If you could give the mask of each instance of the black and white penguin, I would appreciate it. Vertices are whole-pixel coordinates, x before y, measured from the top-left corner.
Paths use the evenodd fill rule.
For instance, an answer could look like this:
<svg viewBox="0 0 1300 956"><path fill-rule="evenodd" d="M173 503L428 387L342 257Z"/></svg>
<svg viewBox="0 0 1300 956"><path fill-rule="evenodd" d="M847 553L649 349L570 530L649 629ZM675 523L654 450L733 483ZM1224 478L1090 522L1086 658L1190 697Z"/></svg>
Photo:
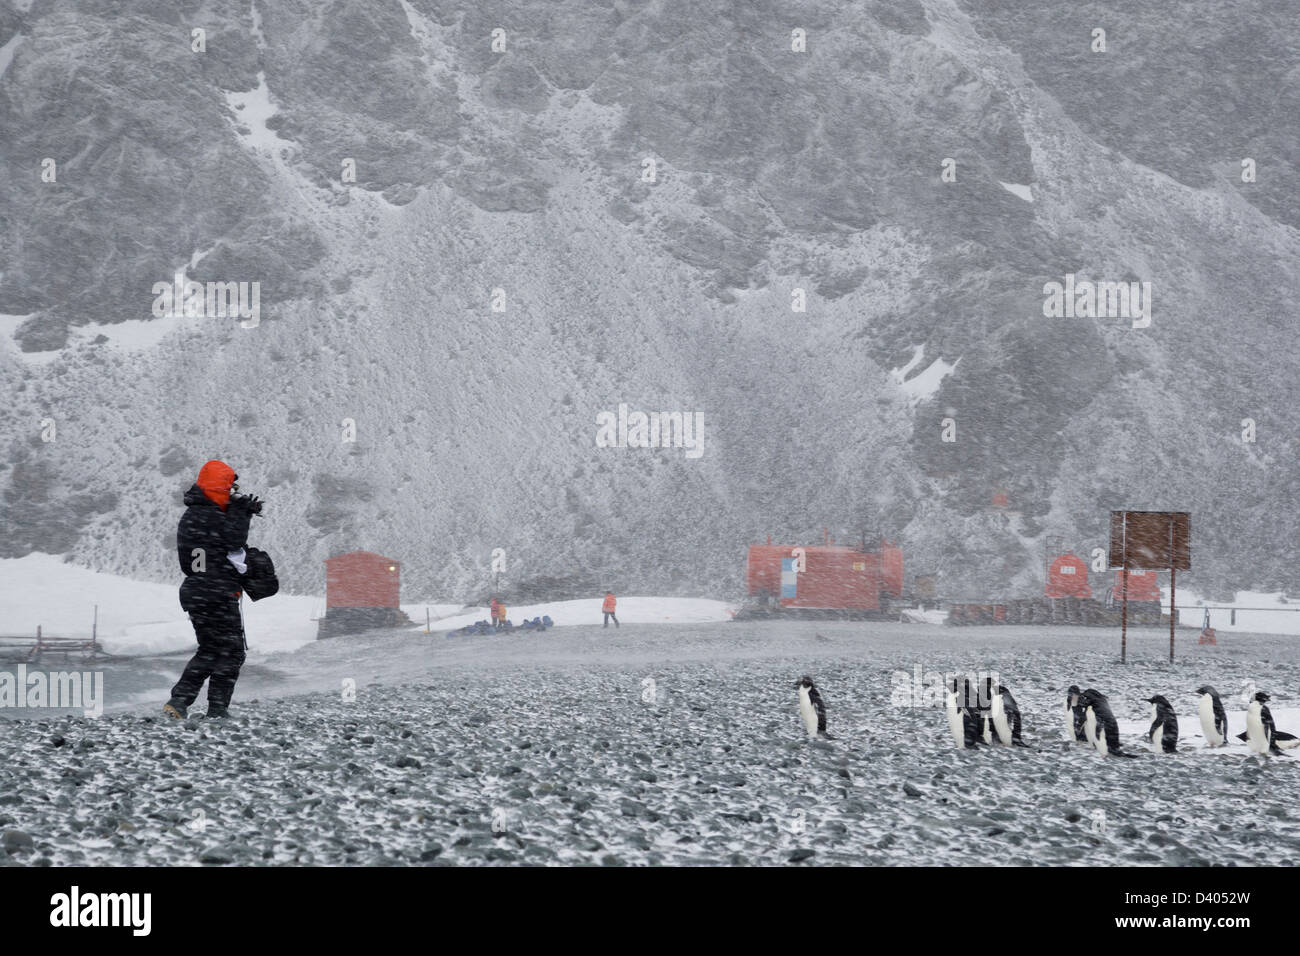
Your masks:
<svg viewBox="0 0 1300 956"><path fill-rule="evenodd" d="M1088 741L1103 755L1122 757L1133 757L1134 755L1123 752L1120 743L1118 724L1110 708L1106 696L1093 689L1087 689L1080 696L1080 702L1085 711L1084 726Z"/></svg>
<svg viewBox="0 0 1300 956"><path fill-rule="evenodd" d="M1285 732L1277 731L1267 702L1271 698L1267 693L1257 692L1248 705L1246 722L1248 730L1237 737L1246 741L1251 751L1255 753L1268 753L1281 755L1284 749L1289 749L1300 746L1300 738Z"/></svg>
<svg viewBox="0 0 1300 956"><path fill-rule="evenodd" d="M1228 734L1228 723L1226 713L1218 693L1211 685L1203 685L1195 691L1199 695L1198 713L1207 747L1226 746Z"/></svg>
<svg viewBox="0 0 1300 956"><path fill-rule="evenodd" d="M1005 685L998 684L995 690L992 677L986 677L984 687L985 699L988 703L987 709L981 709L981 716L983 723L983 737L986 743L1000 743L1007 746L1027 747L1021 736L1021 715L1015 700Z"/></svg>
<svg viewBox="0 0 1300 956"><path fill-rule="evenodd" d="M1176 713L1165 697L1157 694L1146 699L1152 706L1153 723L1146 736L1154 751L1162 750L1166 753L1177 753L1178 723Z"/></svg>
<svg viewBox="0 0 1300 956"><path fill-rule="evenodd" d="M810 738L826 737L826 711L821 695L810 677L804 675L794 685L798 690L798 703L800 717Z"/></svg>
<svg viewBox="0 0 1300 956"><path fill-rule="evenodd" d="M964 749L980 745L980 720L976 713L977 707L971 707L972 690L969 679L949 678L946 688L946 711L950 731L958 748Z"/></svg>
<svg viewBox="0 0 1300 956"><path fill-rule="evenodd" d="M1082 690L1076 685L1071 685L1068 690L1064 713L1065 723L1065 739L1077 742L1090 743L1084 730L1085 710L1080 701Z"/></svg>

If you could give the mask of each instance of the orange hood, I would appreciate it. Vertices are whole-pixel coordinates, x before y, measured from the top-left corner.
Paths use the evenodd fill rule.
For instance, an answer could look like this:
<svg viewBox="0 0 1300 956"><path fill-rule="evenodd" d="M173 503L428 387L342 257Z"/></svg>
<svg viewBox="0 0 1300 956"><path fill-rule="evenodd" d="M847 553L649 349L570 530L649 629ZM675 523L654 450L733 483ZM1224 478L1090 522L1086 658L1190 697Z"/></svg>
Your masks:
<svg viewBox="0 0 1300 956"><path fill-rule="evenodd" d="M229 501L232 486L237 476L233 468L220 460L211 460L204 464L200 470L196 483L206 496L224 511Z"/></svg>

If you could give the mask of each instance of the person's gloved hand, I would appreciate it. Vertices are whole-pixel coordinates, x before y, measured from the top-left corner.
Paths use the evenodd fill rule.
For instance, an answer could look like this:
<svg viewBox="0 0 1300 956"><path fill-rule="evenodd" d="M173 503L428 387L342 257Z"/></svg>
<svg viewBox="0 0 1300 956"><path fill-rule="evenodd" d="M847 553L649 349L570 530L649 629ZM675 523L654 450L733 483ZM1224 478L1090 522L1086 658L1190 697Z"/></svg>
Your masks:
<svg viewBox="0 0 1300 956"><path fill-rule="evenodd" d="M247 512L251 515L256 515L261 513L263 504L262 500L255 496L244 496L233 496L230 500L231 505Z"/></svg>

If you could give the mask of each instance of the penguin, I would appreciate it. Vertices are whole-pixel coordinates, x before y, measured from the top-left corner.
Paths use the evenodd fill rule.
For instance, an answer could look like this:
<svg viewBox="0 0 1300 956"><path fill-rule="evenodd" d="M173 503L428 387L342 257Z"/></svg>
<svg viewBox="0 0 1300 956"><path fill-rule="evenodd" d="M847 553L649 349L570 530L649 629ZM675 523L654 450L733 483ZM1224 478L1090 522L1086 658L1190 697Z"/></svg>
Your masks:
<svg viewBox="0 0 1300 956"><path fill-rule="evenodd" d="M1211 685L1203 685L1195 691L1199 695L1198 712L1207 747L1226 746L1228 733L1228 723L1225 711L1217 691Z"/></svg>
<svg viewBox="0 0 1300 956"><path fill-rule="evenodd" d="M984 738L986 743L999 742L1007 746L1027 747L1021 736L1021 716L1014 698L1006 687L1000 684L994 689L992 677L985 677L985 695L990 704L984 719Z"/></svg>
<svg viewBox="0 0 1300 956"><path fill-rule="evenodd" d="M1090 743L1084 729L1085 709L1080 703L1081 691L1078 685L1071 685L1068 690L1064 714L1065 722L1065 738L1073 742L1079 742Z"/></svg>
<svg viewBox="0 0 1300 956"><path fill-rule="evenodd" d="M1166 698L1160 695L1155 695L1145 700L1152 705L1153 722L1147 736L1154 752L1162 748L1165 753L1177 753L1178 727L1177 716Z"/></svg>
<svg viewBox="0 0 1300 956"><path fill-rule="evenodd" d="M945 708L950 732L958 748L962 750L966 745L966 737L962 712L957 703L958 695L957 680L953 678L948 681L945 691Z"/></svg>
<svg viewBox="0 0 1300 956"><path fill-rule="evenodd" d="M986 677L981 688L982 695L976 702L976 714L982 742L987 745L1002 743L994 725L994 713L996 709L999 719L1005 719L1000 705L1000 700L995 704L994 699L997 695L993 692L992 679Z"/></svg>
<svg viewBox="0 0 1300 956"><path fill-rule="evenodd" d="M1087 689L1080 696L1080 702L1085 710L1084 726L1088 741L1104 756L1133 757L1134 755L1125 753L1121 748L1117 721L1110 708L1106 696L1093 689Z"/></svg>
<svg viewBox="0 0 1300 956"><path fill-rule="evenodd" d="M810 677L804 675L793 685L798 689L800 717L810 738L826 737L826 711L821 695Z"/></svg>
<svg viewBox="0 0 1300 956"><path fill-rule="evenodd" d="M973 748L980 744L980 721L968 705L972 694L969 680L964 679L959 682L957 677L949 678L946 690L946 710L950 731L959 749Z"/></svg>
<svg viewBox="0 0 1300 956"><path fill-rule="evenodd" d="M1263 692L1257 692L1249 704L1247 712L1247 732L1237 735L1239 739L1246 740L1250 750L1255 753L1266 753L1283 755L1283 749L1290 749L1300 745L1300 739L1289 733L1277 731L1267 703L1271 696Z"/></svg>

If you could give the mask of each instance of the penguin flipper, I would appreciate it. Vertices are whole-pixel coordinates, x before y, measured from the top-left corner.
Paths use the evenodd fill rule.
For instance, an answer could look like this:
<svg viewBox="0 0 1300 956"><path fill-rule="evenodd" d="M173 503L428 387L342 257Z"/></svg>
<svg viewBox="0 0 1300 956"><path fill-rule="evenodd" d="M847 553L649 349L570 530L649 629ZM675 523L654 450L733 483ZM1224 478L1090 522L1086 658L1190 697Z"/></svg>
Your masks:
<svg viewBox="0 0 1300 956"><path fill-rule="evenodd" d="M1243 741L1248 741L1248 735L1245 731L1244 733L1236 734L1237 738Z"/></svg>

